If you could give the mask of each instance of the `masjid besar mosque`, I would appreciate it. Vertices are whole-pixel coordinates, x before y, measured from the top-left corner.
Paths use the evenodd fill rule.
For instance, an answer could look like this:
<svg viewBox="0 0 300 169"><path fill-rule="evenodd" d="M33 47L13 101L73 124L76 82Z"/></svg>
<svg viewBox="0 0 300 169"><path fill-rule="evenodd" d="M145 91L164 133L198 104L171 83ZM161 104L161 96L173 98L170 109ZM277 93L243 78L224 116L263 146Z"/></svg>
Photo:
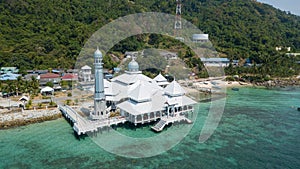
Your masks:
<svg viewBox="0 0 300 169"><path fill-rule="evenodd" d="M156 131L162 131L165 125L179 121L185 121L191 124L191 121L185 116L194 111L194 107L197 102L196 102L187 96L185 90L174 80L170 82L163 76L160 74L153 79L143 75L139 69L139 65L133 58L128 65L128 69L125 73L115 77L109 81L103 78L103 63L102 61L103 57L101 52L98 48L94 53L94 62L95 76L94 89L94 110L90 111L90 118L89 122L93 125L89 127L83 125L87 123L78 121L74 120L74 129L79 135L91 131L96 131L103 126L108 125L117 124L121 122L127 121L135 125L139 124L143 124L155 121L158 122L151 128ZM117 110L121 113L119 117L110 117L110 112ZM68 116L72 116L69 112ZM62 112L64 112L61 107Z"/></svg>

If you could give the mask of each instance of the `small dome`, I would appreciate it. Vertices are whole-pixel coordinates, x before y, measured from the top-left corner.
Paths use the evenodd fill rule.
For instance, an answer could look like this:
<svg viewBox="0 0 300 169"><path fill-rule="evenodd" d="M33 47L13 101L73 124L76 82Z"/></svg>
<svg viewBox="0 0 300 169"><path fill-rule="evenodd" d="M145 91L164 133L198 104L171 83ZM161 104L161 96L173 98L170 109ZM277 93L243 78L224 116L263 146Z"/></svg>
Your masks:
<svg viewBox="0 0 300 169"><path fill-rule="evenodd" d="M102 58L102 53L98 48L97 46L97 49L94 54L95 59L97 57Z"/></svg>
<svg viewBox="0 0 300 169"><path fill-rule="evenodd" d="M128 70L131 72L139 71L139 66L137 62L133 59L132 60L128 65Z"/></svg>

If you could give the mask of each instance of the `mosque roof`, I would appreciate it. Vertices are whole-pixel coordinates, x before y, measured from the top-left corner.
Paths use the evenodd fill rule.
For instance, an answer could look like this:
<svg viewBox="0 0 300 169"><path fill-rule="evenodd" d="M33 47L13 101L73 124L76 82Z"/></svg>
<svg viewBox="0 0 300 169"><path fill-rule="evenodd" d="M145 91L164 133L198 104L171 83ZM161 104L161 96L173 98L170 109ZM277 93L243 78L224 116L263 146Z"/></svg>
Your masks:
<svg viewBox="0 0 300 169"><path fill-rule="evenodd" d="M190 98L186 96L181 96L177 97L167 97L166 102L167 104L171 105L175 105L176 107L178 106L182 106L195 104L198 102L196 102Z"/></svg>
<svg viewBox="0 0 300 169"><path fill-rule="evenodd" d="M133 100L128 100L121 103L116 106L121 109L126 111L131 113L129 114L138 115L144 114L150 112L160 111L165 109L165 104L166 98L164 97L163 96L162 92L157 92L152 95L152 99L148 101L142 102L137 102Z"/></svg>
<svg viewBox="0 0 300 169"><path fill-rule="evenodd" d="M129 91L128 96L130 98L138 102L142 102L151 100L152 96L152 94L156 91L160 89L155 85L154 85L151 83L143 81L137 81L137 82L130 86L128 90Z"/></svg>
<svg viewBox="0 0 300 169"><path fill-rule="evenodd" d="M173 82L170 83L164 90L165 94L169 95L170 96L180 96L185 94L185 91L174 79Z"/></svg>
<svg viewBox="0 0 300 169"><path fill-rule="evenodd" d="M163 76L162 76L160 72L153 80L155 80L157 82L167 82L167 79Z"/></svg>
<svg viewBox="0 0 300 169"><path fill-rule="evenodd" d="M131 71L138 71L139 69L139 65L133 58L128 65L128 70Z"/></svg>
<svg viewBox="0 0 300 169"><path fill-rule="evenodd" d="M123 74L112 79L112 81L118 81L122 83L127 85L132 84L138 81L138 80L151 82L152 80L152 79L140 73L138 74L134 74L127 73Z"/></svg>

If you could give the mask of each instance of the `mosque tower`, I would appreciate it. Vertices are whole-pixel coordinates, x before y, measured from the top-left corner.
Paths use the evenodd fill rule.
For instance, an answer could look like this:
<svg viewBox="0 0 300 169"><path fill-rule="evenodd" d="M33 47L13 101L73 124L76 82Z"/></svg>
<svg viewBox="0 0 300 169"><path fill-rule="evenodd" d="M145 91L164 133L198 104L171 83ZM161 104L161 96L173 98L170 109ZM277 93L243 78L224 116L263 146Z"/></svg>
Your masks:
<svg viewBox="0 0 300 169"><path fill-rule="evenodd" d="M100 51L97 46L97 49L94 54L94 59L95 77L95 82L94 101L94 111L92 111L90 115L92 119L101 119L108 118L108 113L106 110L106 103L104 91L104 87L103 70L103 66L102 59L103 59L101 51Z"/></svg>

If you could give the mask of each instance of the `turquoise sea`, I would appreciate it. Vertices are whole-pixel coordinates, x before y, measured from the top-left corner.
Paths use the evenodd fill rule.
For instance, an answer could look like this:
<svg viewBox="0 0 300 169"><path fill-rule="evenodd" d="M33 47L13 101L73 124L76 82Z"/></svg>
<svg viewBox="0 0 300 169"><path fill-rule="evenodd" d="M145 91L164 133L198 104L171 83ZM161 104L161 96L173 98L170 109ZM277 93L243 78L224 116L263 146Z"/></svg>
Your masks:
<svg viewBox="0 0 300 169"><path fill-rule="evenodd" d="M118 156L107 152L101 148L88 137L84 139L78 140L74 137L72 129L65 119L60 119L22 127L0 131L0 168L172 168L206 168L251 168L255 169L264 168L300 168L300 112L296 110L300 105L300 88L271 89L241 88L239 91L228 90L226 98L226 107L218 127L214 133L205 143L198 143L200 131L209 111L210 102L200 103L199 107L197 120L189 134L177 145L169 151L159 155L147 158L139 158L135 159ZM144 126L135 130L127 127L121 127L117 129L119 132L136 137L150 137L155 135L148 126ZM166 130L172 130L172 126Z"/></svg>

